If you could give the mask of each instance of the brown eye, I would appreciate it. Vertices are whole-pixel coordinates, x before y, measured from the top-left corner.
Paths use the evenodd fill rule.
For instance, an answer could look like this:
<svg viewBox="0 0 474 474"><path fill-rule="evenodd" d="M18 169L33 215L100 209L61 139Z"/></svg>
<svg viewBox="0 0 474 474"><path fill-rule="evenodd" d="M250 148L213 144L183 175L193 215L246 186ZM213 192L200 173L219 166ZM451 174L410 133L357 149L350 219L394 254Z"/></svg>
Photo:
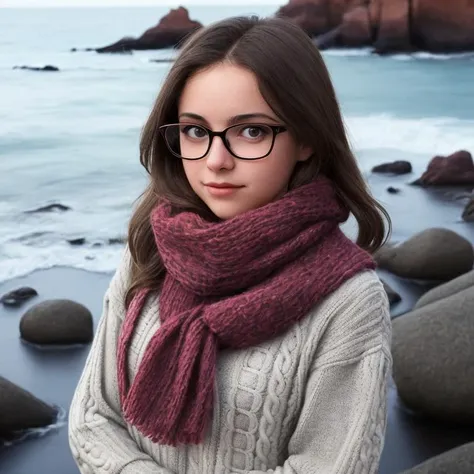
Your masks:
<svg viewBox="0 0 474 474"><path fill-rule="evenodd" d="M240 131L240 134L245 138L253 140L263 138L268 135L269 131L267 127L259 126L245 126L247 127L243 127Z"/></svg>
<svg viewBox="0 0 474 474"><path fill-rule="evenodd" d="M188 137L194 139L201 139L207 137L207 132L204 128L194 125L188 125L182 127L181 132Z"/></svg>

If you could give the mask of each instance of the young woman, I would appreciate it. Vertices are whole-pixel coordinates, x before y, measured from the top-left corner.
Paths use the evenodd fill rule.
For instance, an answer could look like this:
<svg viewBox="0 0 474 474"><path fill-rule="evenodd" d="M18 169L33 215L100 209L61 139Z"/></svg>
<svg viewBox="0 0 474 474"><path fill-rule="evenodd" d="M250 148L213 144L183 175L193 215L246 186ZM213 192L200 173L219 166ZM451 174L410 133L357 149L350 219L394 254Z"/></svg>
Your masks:
<svg viewBox="0 0 474 474"><path fill-rule="evenodd" d="M233 18L200 30L185 44L169 74L144 129L141 144L141 161L151 179L130 222L127 250L107 292L101 322L71 406L69 428L71 449L82 473L134 474L249 473L365 474L377 472L385 434L387 381L391 367L390 343L391 331L388 303L370 255L385 241L384 211L369 194L347 141L336 97L323 60L309 38L298 27L279 19ZM359 226L357 244L345 237L339 227L353 213Z"/></svg>

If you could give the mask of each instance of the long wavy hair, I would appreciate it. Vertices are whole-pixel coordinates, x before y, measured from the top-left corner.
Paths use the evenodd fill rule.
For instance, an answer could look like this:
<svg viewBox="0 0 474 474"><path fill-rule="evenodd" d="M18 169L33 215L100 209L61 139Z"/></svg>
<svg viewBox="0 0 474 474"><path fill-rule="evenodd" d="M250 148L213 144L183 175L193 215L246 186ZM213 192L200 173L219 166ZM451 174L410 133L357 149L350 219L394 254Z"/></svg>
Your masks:
<svg viewBox="0 0 474 474"><path fill-rule="evenodd" d="M237 17L224 20L199 30L187 39L166 78L142 132L140 147L140 161L150 178L146 189L140 198L129 223L128 244L132 258L131 279L126 296L127 307L136 291L144 287L158 290L165 274L165 270L156 247L150 220L151 211L163 198L170 201L174 210L190 210L211 219L215 218L207 206L192 190L186 178L181 160L177 159L170 154L158 129L161 125L178 122L178 101L188 78L206 67L226 61L252 71L258 80L260 93L299 143L309 146L315 152L309 160L298 163L290 180L289 189L311 182L320 173L331 179L335 185L338 195L358 222L357 245L372 253L384 243L390 231L390 218L382 206L372 197L362 176L348 141L339 106L329 73L317 48L300 28L288 21L278 18Z"/></svg>

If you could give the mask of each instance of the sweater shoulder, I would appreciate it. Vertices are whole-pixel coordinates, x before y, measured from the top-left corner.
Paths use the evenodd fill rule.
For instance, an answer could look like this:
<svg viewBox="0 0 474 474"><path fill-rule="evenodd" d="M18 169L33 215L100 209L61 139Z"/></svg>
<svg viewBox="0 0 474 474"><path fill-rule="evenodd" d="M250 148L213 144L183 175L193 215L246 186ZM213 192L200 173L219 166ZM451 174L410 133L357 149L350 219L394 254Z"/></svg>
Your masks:
<svg viewBox="0 0 474 474"><path fill-rule="evenodd" d="M361 308L369 305L384 305L389 302L382 283L377 273L373 270L365 270L358 273L347 280L337 289L326 298L323 302L323 306L333 311L340 311L346 314L348 309Z"/></svg>
<svg viewBox="0 0 474 474"><path fill-rule="evenodd" d="M328 317L342 319L354 319L355 313L368 311L374 319L378 319L389 310L388 298L380 278L374 270L365 270L358 273L345 281L334 291L326 297L313 309L312 315L324 313ZM374 309L378 309L379 311L372 312Z"/></svg>
<svg viewBox="0 0 474 474"><path fill-rule="evenodd" d="M318 364L335 362L359 357L371 350L382 350L390 358L391 332L391 319L388 298L382 283L374 270L366 270L357 274L346 281L336 290L319 303L313 310L309 316L309 333L308 344L311 348L313 362L316 358Z"/></svg>

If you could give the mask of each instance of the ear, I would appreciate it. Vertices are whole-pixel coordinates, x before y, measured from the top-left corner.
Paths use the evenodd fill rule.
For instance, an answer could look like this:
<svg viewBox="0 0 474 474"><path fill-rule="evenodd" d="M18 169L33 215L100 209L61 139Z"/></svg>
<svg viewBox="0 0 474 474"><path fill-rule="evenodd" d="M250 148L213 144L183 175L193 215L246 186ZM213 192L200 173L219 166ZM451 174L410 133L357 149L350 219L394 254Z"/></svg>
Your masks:
<svg viewBox="0 0 474 474"><path fill-rule="evenodd" d="M299 148L299 151L297 161L302 162L306 161L313 155L313 151L310 146L305 146L301 145Z"/></svg>

